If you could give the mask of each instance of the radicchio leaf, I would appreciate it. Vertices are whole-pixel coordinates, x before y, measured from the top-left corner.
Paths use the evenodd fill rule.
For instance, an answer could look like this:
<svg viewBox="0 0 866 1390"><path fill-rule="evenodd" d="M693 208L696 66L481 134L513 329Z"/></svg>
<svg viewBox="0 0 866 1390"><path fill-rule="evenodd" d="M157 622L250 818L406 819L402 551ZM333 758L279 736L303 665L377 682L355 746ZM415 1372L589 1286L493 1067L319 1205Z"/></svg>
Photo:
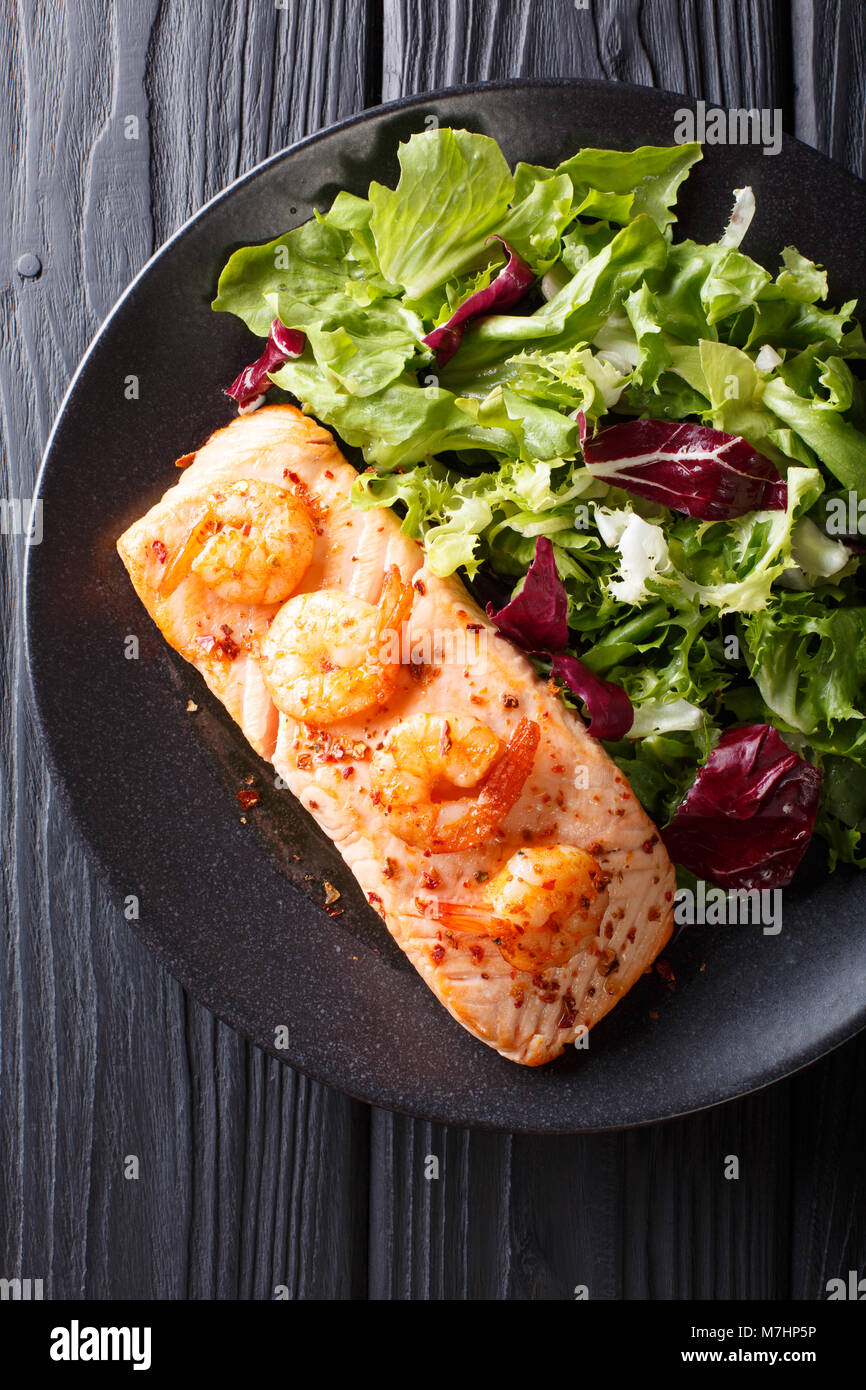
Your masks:
<svg viewBox="0 0 866 1390"><path fill-rule="evenodd" d="M631 701L623 688L612 682L605 680L590 670L578 658L568 655L558 654L553 656L552 675L565 683L569 689L583 701L590 715L588 731L593 737L614 741L625 738L634 721L634 709Z"/></svg>
<svg viewBox="0 0 866 1390"><path fill-rule="evenodd" d="M623 688L594 674L577 658L562 652L568 641L567 612L567 595L556 569L553 546L548 537L537 537L534 557L520 593L498 612L492 603L487 605L487 614L501 633L528 651L541 656L552 656L552 675L560 680L585 703L590 715L589 731L594 737L615 740L624 738L633 721L634 713L631 703Z"/></svg>
<svg viewBox="0 0 866 1390"><path fill-rule="evenodd" d="M490 284L471 295L452 315L446 323L436 328L423 339L424 343L434 350L440 368L445 366L459 349L465 325L479 315L510 308L520 301L536 278L530 267L501 237L495 235L487 238L486 244L493 240L499 241L509 256L508 262Z"/></svg>
<svg viewBox="0 0 866 1390"><path fill-rule="evenodd" d="M771 889L788 885L809 843L816 818L822 773L791 750L772 726L765 724L740 727L726 733L708 758L662 837L672 859L702 878L711 880L724 889Z"/></svg>
<svg viewBox="0 0 866 1390"><path fill-rule="evenodd" d="M787 488L773 463L755 450L745 439L698 424L641 419L605 428L582 447L586 464L596 477L645 499L701 519L713 521L731 519L755 510L784 510L787 505Z"/></svg>
<svg viewBox="0 0 866 1390"><path fill-rule="evenodd" d="M518 595L498 612L491 603L487 605L487 614L502 634L529 651L559 651L568 645L567 611L568 607L566 591L557 573L552 542L547 537L539 536L536 541L535 557L529 567L523 586Z"/></svg>
<svg viewBox="0 0 866 1390"><path fill-rule="evenodd" d="M268 375L285 362L301 355L307 341L303 332L286 328L277 317L271 326L264 351L258 359L242 371L225 393L237 401L241 411L248 410L272 385Z"/></svg>

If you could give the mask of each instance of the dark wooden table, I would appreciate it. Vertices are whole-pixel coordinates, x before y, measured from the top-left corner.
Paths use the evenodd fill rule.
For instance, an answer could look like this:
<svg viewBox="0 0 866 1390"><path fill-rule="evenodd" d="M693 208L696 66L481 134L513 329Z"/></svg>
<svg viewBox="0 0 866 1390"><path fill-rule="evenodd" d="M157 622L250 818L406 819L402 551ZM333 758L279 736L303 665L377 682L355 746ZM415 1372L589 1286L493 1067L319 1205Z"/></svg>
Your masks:
<svg viewBox="0 0 866 1390"><path fill-rule="evenodd" d="M700 1116L620 1135L541 1139L445 1129L367 1108L268 1059L195 1003L153 960L100 887L54 796L28 706L21 641L22 542L1 536L0 628L4 677L0 832L7 917L3 922L0 1276L44 1279L46 1298L264 1299L285 1285L291 1298L568 1299L584 1283L594 1299L824 1298L826 1280L866 1265L866 1034L791 1081ZM566 0L40 0L37 5L1 0L3 252L0 274L0 398L5 498L29 497L48 430L76 364L111 303L152 252L207 199L267 155L332 121L388 99L445 85L505 76L584 75L661 86L732 106L782 108L787 129L866 177L866 4L852 0L591 0L586 10ZM42 276L24 279L16 268L25 252L41 258ZM740 1180L724 1179L725 1156L740 1156ZM439 1156L440 1179L425 1180L425 1156ZM138 1180L124 1177L126 1155L140 1158Z"/></svg>

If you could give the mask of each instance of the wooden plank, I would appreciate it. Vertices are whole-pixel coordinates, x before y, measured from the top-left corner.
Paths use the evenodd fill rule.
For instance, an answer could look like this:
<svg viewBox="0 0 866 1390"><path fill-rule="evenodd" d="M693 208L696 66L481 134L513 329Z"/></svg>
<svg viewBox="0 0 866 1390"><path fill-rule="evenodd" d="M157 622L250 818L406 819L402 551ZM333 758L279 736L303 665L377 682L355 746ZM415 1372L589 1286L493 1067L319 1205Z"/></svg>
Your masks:
<svg viewBox="0 0 866 1390"><path fill-rule="evenodd" d="M792 1089L792 1162L794 1191L799 1195L792 1214L792 1296L796 1298L826 1298L828 1281L866 1268L866 1205L862 1157L866 1140L866 1036L862 1036L798 1078ZM860 177L866 177L866 8L856 0L792 0L795 135L835 158Z"/></svg>
<svg viewBox="0 0 866 1390"><path fill-rule="evenodd" d="M792 1219L792 1297L800 1299L826 1299L829 1280L842 1278L847 1285L849 1272L854 1269L861 1278L866 1270L866 1177L862 1160L866 1145L866 1036L861 1036L797 1078L793 1086L792 1123L792 1186L797 1198Z"/></svg>
<svg viewBox="0 0 866 1390"><path fill-rule="evenodd" d="M764 1095L659 1128L621 1135L541 1139L449 1131L378 1112L374 1115L371 1178L371 1297L569 1299L584 1285L590 1298L783 1297L789 1285L786 1155L789 1126L789 1089L783 1085ZM431 6L419 0L384 0L383 93L387 99L461 82L519 76L571 75L609 78L664 87L732 105L784 105L789 87L783 13L772 1L740 6L625 0L578 9L567 0L475 0ZM740 1179L724 1178L726 1155L739 1159ZM439 1179L425 1177L425 1158L439 1156Z"/></svg>
<svg viewBox="0 0 866 1390"><path fill-rule="evenodd" d="M794 134L828 154L862 177L866 177L866 7L858 0L792 0L792 29L794 36L795 117Z"/></svg>
<svg viewBox="0 0 866 1390"><path fill-rule="evenodd" d="M23 542L1 537L0 619L14 640L3 644L4 714L0 755L0 830L8 911L2 915L3 1001L0 1016L4 1093L0 1124L0 1276L44 1279L46 1297L272 1297L280 1284L294 1297L355 1297L366 1289L367 1118L365 1108L266 1059L184 995L127 928L121 906L101 890L49 784L24 682L19 621ZM29 497L48 430L72 371L103 314L154 247L211 194L263 156L363 104L366 61L362 10L350 0L293 0L289 10L251 0L225 11L204 1L114 7L91 0L47 0L0 11L0 61L7 98L0 116L0 179L8 194L0 304L0 408L3 418L2 496ZM25 251L41 257L41 278L23 280L13 268ZM126 1156L139 1159L138 1179L123 1176Z"/></svg>
<svg viewBox="0 0 866 1390"><path fill-rule="evenodd" d="M620 1135L539 1138L454 1130L374 1111L372 1130L370 1292L371 1298L570 1300L775 1298L789 1294L788 1221L790 1182L786 1162L790 1117L787 1085L696 1117Z"/></svg>
<svg viewBox="0 0 866 1390"><path fill-rule="evenodd" d="M383 32L383 99L471 81L534 76L578 76L610 79L666 88L734 105L767 105L787 88L787 52L783 9L772 0L753 0L750 4L718 6L714 0L596 0L581 10L570 0L448 0L432 5L423 0L385 0Z"/></svg>

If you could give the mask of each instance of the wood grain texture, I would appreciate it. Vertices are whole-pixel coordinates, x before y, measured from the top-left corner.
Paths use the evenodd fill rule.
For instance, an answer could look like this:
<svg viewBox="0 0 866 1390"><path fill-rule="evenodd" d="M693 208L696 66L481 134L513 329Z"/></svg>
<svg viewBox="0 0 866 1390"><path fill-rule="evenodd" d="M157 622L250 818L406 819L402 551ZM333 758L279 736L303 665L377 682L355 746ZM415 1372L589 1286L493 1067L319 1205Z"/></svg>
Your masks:
<svg viewBox="0 0 866 1390"><path fill-rule="evenodd" d="M51 1297L269 1298L280 1284L294 1297L354 1297L366 1289L367 1111L264 1057L186 996L132 935L121 909L97 884L43 765L24 682L20 621L23 541L1 537L3 648L2 799L3 951L0 1276L42 1278ZM2 186L9 191L0 300L0 407L3 423L3 497L29 498L50 424L78 360L104 314L153 249L208 197L264 155L364 104L365 43L357 5L304 0L285 12L267 4L220 6L144 0L136 5L54 0L47 4L0 9L3 91ZM24 251L39 253L42 277L24 282L14 268ZM141 1165L138 1179L124 1178L124 1160L133 1154Z"/></svg>
<svg viewBox="0 0 866 1390"><path fill-rule="evenodd" d="M3 710L0 751L0 872L7 909L2 924L0 1167L0 1276L43 1278L52 1297L271 1298L279 1286L293 1298L458 1299L571 1299L582 1285L593 1299L822 1297L828 1279L866 1265L866 1202L861 1159L866 1138L866 1040L861 1039L787 1084L704 1115L622 1135L537 1139L446 1129L371 1110L298 1076L255 1050L185 995L144 950L94 877L44 766L23 680L20 617L23 542L0 537ZM798 134L864 173L866 8L856 0L594 0L585 12L564 0L242 0L219 6L208 0L45 0L31 6L0 0L0 161L9 214L0 228L0 403L3 497L29 498L47 431L77 361L109 305L152 251L217 190L288 141L380 100L458 82L512 76L576 74L664 86L728 104L781 106ZM24 282L14 268L25 250L42 257L42 277ZM123 1178L128 1155L139 1158L140 1177ZM723 1176L727 1157L739 1158L739 1179Z"/></svg>
<svg viewBox="0 0 866 1390"><path fill-rule="evenodd" d="M821 1297L828 1278L866 1261L856 1165L862 1142L862 1069L866 1044L861 1040L798 1080L701 1116L626 1135L552 1140L449 1133L402 1118L377 1113L373 1123L371 1292L375 1297L573 1298L576 1286L585 1285L591 1298L685 1299ZM797 92L798 113L808 92L814 127L801 133L820 147L847 141L866 125L859 87L865 70L827 61L810 20L791 27L788 7L769 1L737 5L671 0L625 0L578 9L568 0L479 0L433 6L422 0L385 0L383 90L391 98L470 80L562 75L603 77L672 89L729 106L779 106L792 128L794 71L810 64ZM859 1081L860 1103L838 1128L832 1159L813 1117L815 1107L832 1115L846 1088L840 1077ZM859 20L833 5L835 27L859 43ZM425 1178L425 1154L441 1154L439 1181ZM829 108L819 85L824 67L833 75ZM724 1178L727 1156L739 1159L740 1178ZM833 1168L846 1175L837 1185L826 1181ZM787 1161L795 1153L798 1166L795 1185ZM845 1202L856 1203L846 1222Z"/></svg>
<svg viewBox="0 0 866 1390"><path fill-rule="evenodd" d="M800 138L822 150L862 177L866 177L866 6L859 0L792 0L792 24L797 40L794 51L795 122L793 130Z"/></svg>
<svg viewBox="0 0 866 1390"><path fill-rule="evenodd" d="M748 4L717 4L715 0L613 0L580 9L570 0L384 0L383 51L383 93L386 99L463 82L518 77L584 76L660 87L737 105L766 104L787 88L788 55L785 8L774 0L753 0Z"/></svg>

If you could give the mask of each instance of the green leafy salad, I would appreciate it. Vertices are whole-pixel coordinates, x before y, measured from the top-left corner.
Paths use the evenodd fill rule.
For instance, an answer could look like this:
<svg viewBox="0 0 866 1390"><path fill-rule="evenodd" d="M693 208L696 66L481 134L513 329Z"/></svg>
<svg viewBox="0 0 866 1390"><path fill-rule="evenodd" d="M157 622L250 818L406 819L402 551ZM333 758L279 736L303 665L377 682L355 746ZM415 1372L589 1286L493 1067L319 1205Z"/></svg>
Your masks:
<svg viewBox="0 0 866 1390"><path fill-rule="evenodd" d="M394 507L440 577L457 571L496 621L530 651L540 673L552 673L627 776L637 797L660 827L675 825L691 806L698 818L670 849L677 862L725 886L769 886L788 881L814 830L827 840L830 860L866 864L866 606L859 567L866 521L866 343L851 302L831 308L825 271L788 245L773 273L740 249L756 209L753 189L732 190L733 212L711 245L674 237L674 202L702 150L695 144L622 151L583 149L554 169L520 162L512 172L494 139L445 127L414 136L399 149L400 177L395 189L372 183L365 199L342 191L329 210L269 243L237 250L223 271L214 308L239 315L266 347L228 392L247 410L276 384L364 456L352 501L360 508ZM547 621L561 603L562 627Z"/></svg>

